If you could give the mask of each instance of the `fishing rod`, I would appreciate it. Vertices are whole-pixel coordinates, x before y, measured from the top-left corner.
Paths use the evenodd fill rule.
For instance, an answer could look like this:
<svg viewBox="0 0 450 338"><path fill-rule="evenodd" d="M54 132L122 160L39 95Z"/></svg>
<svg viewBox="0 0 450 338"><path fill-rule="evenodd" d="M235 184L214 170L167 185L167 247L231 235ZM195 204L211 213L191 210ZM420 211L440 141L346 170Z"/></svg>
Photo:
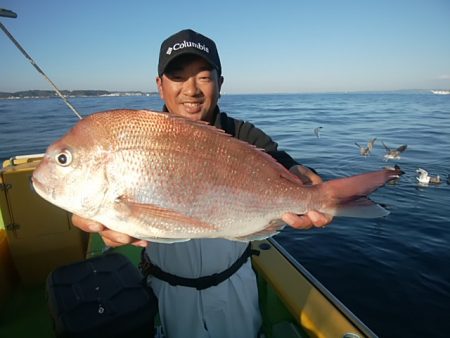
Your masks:
<svg viewBox="0 0 450 338"><path fill-rule="evenodd" d="M7 36L13 43L30 62L33 66L51 85L54 89L57 94L65 103L75 114L79 119L83 119L81 116L75 108L60 91L57 87L51 80L43 71L31 57L22 47L18 42L0 21L0 27ZM12 11L0 8L0 17L17 18L17 14Z"/></svg>

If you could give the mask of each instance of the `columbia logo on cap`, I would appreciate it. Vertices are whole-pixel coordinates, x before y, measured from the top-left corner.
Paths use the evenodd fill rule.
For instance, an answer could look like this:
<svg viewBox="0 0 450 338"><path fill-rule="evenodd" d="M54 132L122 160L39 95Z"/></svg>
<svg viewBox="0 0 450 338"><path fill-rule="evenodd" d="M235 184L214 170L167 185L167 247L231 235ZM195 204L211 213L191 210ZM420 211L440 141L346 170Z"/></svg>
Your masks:
<svg viewBox="0 0 450 338"><path fill-rule="evenodd" d="M171 55L172 52L175 51L190 47L192 47L198 49L207 53L209 53L209 49L206 45L199 43L188 41L184 41L180 43L175 43L173 46L168 48L166 52L167 55Z"/></svg>

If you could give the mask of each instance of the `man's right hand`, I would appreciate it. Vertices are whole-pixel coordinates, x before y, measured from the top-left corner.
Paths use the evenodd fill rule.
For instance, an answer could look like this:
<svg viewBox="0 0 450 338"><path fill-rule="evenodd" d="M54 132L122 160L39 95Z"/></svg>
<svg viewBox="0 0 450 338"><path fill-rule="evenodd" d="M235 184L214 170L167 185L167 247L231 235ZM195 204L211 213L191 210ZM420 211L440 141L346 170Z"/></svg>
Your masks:
<svg viewBox="0 0 450 338"><path fill-rule="evenodd" d="M135 246L144 247L148 245L148 241L137 239L125 234L109 229L102 224L82 217L74 214L72 216L72 221L73 225L86 232L95 233L99 233L103 240L106 245L110 247L115 247L130 244Z"/></svg>

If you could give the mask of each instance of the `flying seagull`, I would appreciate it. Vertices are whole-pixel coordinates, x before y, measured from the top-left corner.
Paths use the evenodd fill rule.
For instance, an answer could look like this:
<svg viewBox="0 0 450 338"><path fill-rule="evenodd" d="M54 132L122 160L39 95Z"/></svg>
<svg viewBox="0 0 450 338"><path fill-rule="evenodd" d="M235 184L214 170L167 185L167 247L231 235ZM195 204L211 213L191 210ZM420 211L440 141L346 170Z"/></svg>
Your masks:
<svg viewBox="0 0 450 338"><path fill-rule="evenodd" d="M386 160L391 159L398 159L400 158L400 154L406 150L407 149L407 145L406 144L402 145L395 149L392 149L385 145L383 141L381 142L386 150L386 153L384 157Z"/></svg>
<svg viewBox="0 0 450 338"><path fill-rule="evenodd" d="M374 146L376 139L377 138L371 138L373 139L369 139L367 146L367 147L362 146L355 142L355 146L356 144L359 148L360 154L362 156L368 156L372 150Z"/></svg>

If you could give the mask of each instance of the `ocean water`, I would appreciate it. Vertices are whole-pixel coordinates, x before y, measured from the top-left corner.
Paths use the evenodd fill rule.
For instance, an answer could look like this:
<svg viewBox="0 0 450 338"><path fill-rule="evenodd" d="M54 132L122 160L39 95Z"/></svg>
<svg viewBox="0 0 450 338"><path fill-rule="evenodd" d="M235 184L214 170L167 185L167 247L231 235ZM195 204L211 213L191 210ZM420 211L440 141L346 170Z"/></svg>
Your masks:
<svg viewBox="0 0 450 338"><path fill-rule="evenodd" d="M295 94L289 95L224 95L220 100L221 109L233 116L251 121L266 132L298 161L317 170L325 180L359 173L397 164L406 172L397 183L387 185L371 195L372 199L386 206L392 214L380 219L360 219L338 218L326 228L303 231L287 228L275 238L302 264L380 337L449 337L450 331L450 186L446 180L450 172L450 96L426 94ZM65 133L78 119L59 99L26 99L22 100L0 100L0 160L22 154L42 153L51 142ZM159 110L163 104L157 96L144 97L121 97L75 98L70 101L84 116L96 111L117 108L146 108ZM440 185L420 186L415 178L417 168L426 169L431 175L440 175L443 181ZM385 160L382 142L393 148L407 143L408 147L398 160ZM373 152L367 157L360 156L356 142L362 145L373 137L377 138ZM322 127L319 139L312 131L318 126Z"/></svg>

